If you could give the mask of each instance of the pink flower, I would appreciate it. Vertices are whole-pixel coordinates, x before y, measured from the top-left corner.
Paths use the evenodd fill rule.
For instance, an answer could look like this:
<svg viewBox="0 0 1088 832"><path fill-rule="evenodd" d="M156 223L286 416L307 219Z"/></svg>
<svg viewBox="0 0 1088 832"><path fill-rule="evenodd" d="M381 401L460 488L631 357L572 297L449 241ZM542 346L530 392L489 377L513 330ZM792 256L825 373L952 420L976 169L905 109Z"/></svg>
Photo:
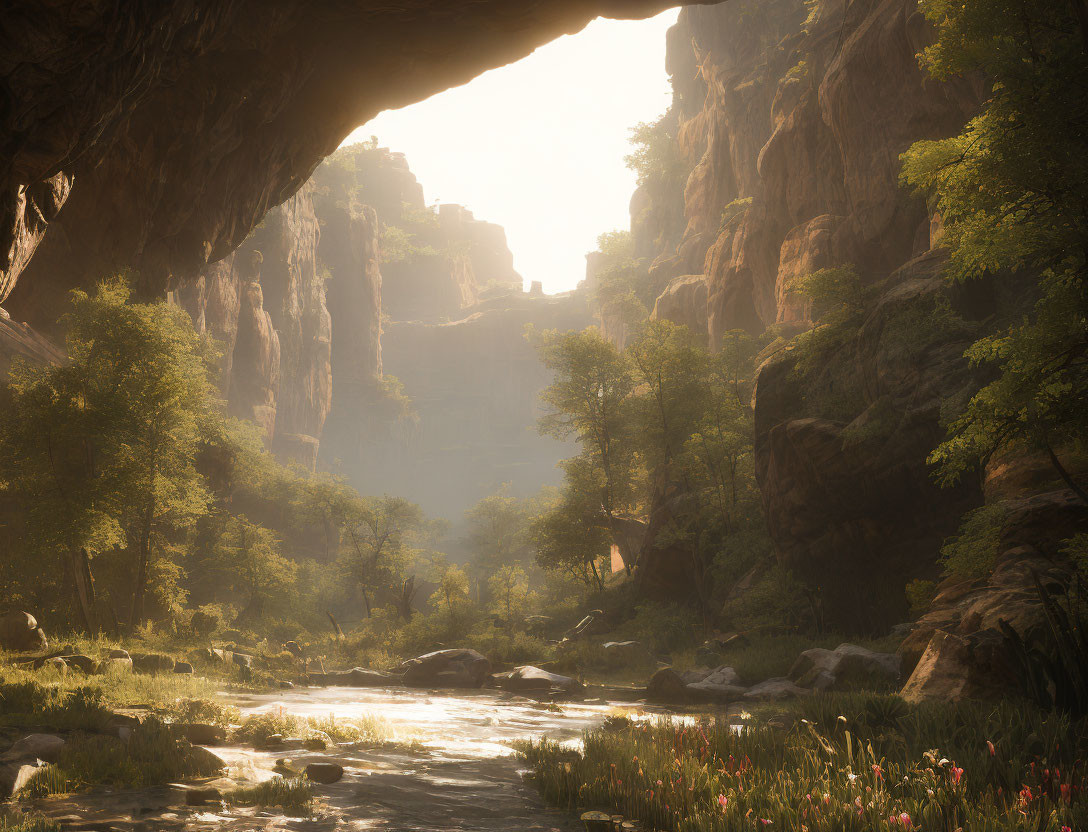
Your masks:
<svg viewBox="0 0 1088 832"><path fill-rule="evenodd" d="M898 816L898 824L905 829L909 830L912 829L912 821L908 813L904 812Z"/></svg>
<svg viewBox="0 0 1088 832"><path fill-rule="evenodd" d="M723 793L718 795L717 801L720 808L724 811L726 810L729 800Z"/></svg>
<svg viewBox="0 0 1088 832"><path fill-rule="evenodd" d="M877 764L872 765L872 769L875 774L877 778L883 780L883 774L881 766Z"/></svg>
<svg viewBox="0 0 1088 832"><path fill-rule="evenodd" d="M987 740L986 744L988 748L991 757L996 757L996 752L994 744L989 740Z"/></svg>
<svg viewBox="0 0 1088 832"><path fill-rule="evenodd" d="M954 784L959 784L961 780L964 770L962 767L958 768L953 764L951 771L951 779Z"/></svg>

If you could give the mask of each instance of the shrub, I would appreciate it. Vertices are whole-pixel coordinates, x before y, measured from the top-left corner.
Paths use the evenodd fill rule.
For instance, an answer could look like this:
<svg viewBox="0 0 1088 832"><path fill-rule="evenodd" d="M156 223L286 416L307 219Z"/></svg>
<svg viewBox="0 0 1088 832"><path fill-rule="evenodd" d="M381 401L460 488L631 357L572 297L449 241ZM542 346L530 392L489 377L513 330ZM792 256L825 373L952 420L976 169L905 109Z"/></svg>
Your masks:
<svg viewBox="0 0 1088 832"><path fill-rule="evenodd" d="M1007 511L1001 503L995 503L972 510L965 515L957 535L946 540L941 550L941 562L949 574L969 578L983 577L990 574L999 553L1001 536Z"/></svg>
<svg viewBox="0 0 1088 832"><path fill-rule="evenodd" d="M906 584L905 591L909 605L909 610L911 618L917 618L926 613L936 595L937 587L935 582L927 580L916 579Z"/></svg>

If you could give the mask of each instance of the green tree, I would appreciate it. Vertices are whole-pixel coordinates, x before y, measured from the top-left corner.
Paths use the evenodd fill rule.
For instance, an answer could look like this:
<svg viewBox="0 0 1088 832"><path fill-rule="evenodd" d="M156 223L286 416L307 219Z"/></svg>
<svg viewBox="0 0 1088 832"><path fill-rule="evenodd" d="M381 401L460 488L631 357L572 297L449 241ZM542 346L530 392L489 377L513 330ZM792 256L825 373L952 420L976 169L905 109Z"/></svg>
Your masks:
<svg viewBox="0 0 1088 832"><path fill-rule="evenodd" d="M504 565L496 570L487 581L488 592L492 612L501 617L508 627L512 629L524 614L531 596L528 577L523 569L516 565Z"/></svg>
<svg viewBox="0 0 1088 832"><path fill-rule="evenodd" d="M949 483L1003 451L1040 451L1048 456L1057 473L1087 503L1088 496L1058 455L1083 445L1088 411L1088 201L1088 98L1083 80L1088 77L1087 20L1083 3L1042 0L922 0L921 9L937 28L937 40L923 52L922 63L935 79L980 73L992 82L981 112L957 135L943 140L916 142L903 156L902 180L927 196L944 223L950 279L973 280L1004 269L1037 275L1038 300L1030 314L975 344L968 353L971 362L996 368L997 378L982 388L950 428L949 437L930 457L942 482Z"/></svg>
<svg viewBox="0 0 1088 832"><path fill-rule="evenodd" d="M550 412L540 420L543 433L563 439L574 437L581 443L583 461L578 484L594 490L579 499L581 505L596 504L608 526L631 507L634 496L632 485L635 459L630 435L629 400L635 383L624 356L594 328L578 332L546 332L541 336L539 349L542 361L554 374L554 381L541 395Z"/></svg>
<svg viewBox="0 0 1088 832"><path fill-rule="evenodd" d="M563 463L567 476L567 483L556 503L535 516L530 525L528 535L536 551L536 563L546 572L567 574L584 584L599 591L604 590L600 563L609 555L612 538L608 526L602 523L599 503L591 498L598 490L576 483L579 471L592 477L595 472L585 470L581 456Z"/></svg>
<svg viewBox="0 0 1088 832"><path fill-rule="evenodd" d="M59 367L16 364L11 377L12 406L5 417L6 466L14 488L36 505L28 515L29 535L35 545L65 551L83 623L93 631L98 625L90 563L94 555L122 545L132 556L132 599L128 621L130 628L144 621L148 584L161 536L190 522L207 510L209 495L195 465L202 438L214 417L211 373L214 357L210 342L196 334L184 311L162 304L130 304L128 282L119 277L104 283L93 294L73 291L71 310L63 319L69 363Z"/></svg>
<svg viewBox="0 0 1088 832"><path fill-rule="evenodd" d="M509 484L505 484L497 493L484 497L464 514L468 529L466 536L473 571L485 578L504 566L511 565L525 565L531 558L532 553L527 540L527 530L532 511L531 502L509 496Z"/></svg>
<svg viewBox="0 0 1088 832"><path fill-rule="evenodd" d="M285 607L296 579L297 565L281 554L278 540L272 531L242 516L228 517L223 518L221 534L213 550L211 559L201 564L201 570L206 580L213 580L220 591L226 590L242 602L238 618L239 622L251 625L265 618L277 608Z"/></svg>
<svg viewBox="0 0 1088 832"><path fill-rule="evenodd" d="M372 615L372 596L404 579L406 570L416 557L416 550L412 548L413 537L424 528L425 522L422 510L415 504L403 498L385 496L380 498L361 498L348 501L345 505L344 535L345 555L343 560L345 571L361 592L367 619Z"/></svg>
<svg viewBox="0 0 1088 832"><path fill-rule="evenodd" d="M431 598L432 605L436 607L445 607L452 627L460 613L470 604L468 579L463 569L455 565L450 565L445 568L438 581L438 587Z"/></svg>

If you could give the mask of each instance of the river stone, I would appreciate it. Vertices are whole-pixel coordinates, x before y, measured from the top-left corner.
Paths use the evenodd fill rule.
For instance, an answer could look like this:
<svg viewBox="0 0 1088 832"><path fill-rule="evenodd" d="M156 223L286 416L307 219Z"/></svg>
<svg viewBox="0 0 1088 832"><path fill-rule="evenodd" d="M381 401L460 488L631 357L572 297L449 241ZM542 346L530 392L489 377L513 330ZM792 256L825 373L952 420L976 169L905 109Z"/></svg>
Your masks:
<svg viewBox="0 0 1088 832"><path fill-rule="evenodd" d="M799 686L817 690L867 689L876 686L896 683L899 679L901 660L899 656L889 653L878 653L856 645L843 642L834 651L816 647L801 653L789 672L789 678Z"/></svg>
<svg viewBox="0 0 1088 832"><path fill-rule="evenodd" d="M491 662L477 651L467 648L457 648L437 651L403 662L398 669L404 676L404 684L415 687L454 688L480 688L491 675Z"/></svg>
<svg viewBox="0 0 1088 832"><path fill-rule="evenodd" d="M226 732L222 727L210 724L201 723L178 724L174 728L190 743L201 746L222 744L226 738Z"/></svg>
<svg viewBox="0 0 1088 832"><path fill-rule="evenodd" d="M774 677L752 687L742 696L746 699L756 701L776 701L803 696L811 692L797 686L789 679L785 677Z"/></svg>
<svg viewBox="0 0 1088 832"><path fill-rule="evenodd" d="M612 816L607 813L599 811L591 811L583 813L580 817L580 821L584 824L586 832L611 832L614 828Z"/></svg>
<svg viewBox="0 0 1088 832"><path fill-rule="evenodd" d="M26 736L14 743L7 751L0 755L0 759L6 762L27 761L38 759L47 762L55 762L65 744L65 740L58 736L50 734L35 733Z"/></svg>
<svg viewBox="0 0 1088 832"><path fill-rule="evenodd" d="M745 694L747 690L740 682L738 673L731 666L721 666L710 673L702 680L688 684L688 691L698 699L717 701L732 701L739 698Z"/></svg>
<svg viewBox="0 0 1088 832"><path fill-rule="evenodd" d="M309 673L308 677L310 684L328 686L369 687L381 687L403 683L403 676L370 669L357 667L350 670L325 673Z"/></svg>
<svg viewBox="0 0 1088 832"><path fill-rule="evenodd" d="M39 769L38 765L26 763L8 763L0 765L0 799L7 799L26 786L29 781Z"/></svg>
<svg viewBox="0 0 1088 832"><path fill-rule="evenodd" d="M331 784L339 781L344 776L344 769L340 764L329 762L315 762L307 765L305 771L307 778L312 781L323 784Z"/></svg>
<svg viewBox="0 0 1088 832"><path fill-rule="evenodd" d="M213 788L194 788L186 791L186 805L193 806L203 806L214 803L222 802L223 796L219 789Z"/></svg>
<svg viewBox="0 0 1088 832"><path fill-rule="evenodd" d="M35 652L48 650L48 641L43 630L39 626L34 616L26 612L13 610L0 615L0 648L12 651Z"/></svg>
<svg viewBox="0 0 1088 832"><path fill-rule="evenodd" d="M672 668L663 668L655 673L651 678L646 689L646 696L650 701L665 703L679 703L686 702L689 698L687 686L679 675Z"/></svg>
<svg viewBox="0 0 1088 832"><path fill-rule="evenodd" d="M497 674L495 678L500 688L511 691L545 691L553 689L558 689L568 692L581 691L584 687L577 679L553 673L534 666L521 666L507 673Z"/></svg>

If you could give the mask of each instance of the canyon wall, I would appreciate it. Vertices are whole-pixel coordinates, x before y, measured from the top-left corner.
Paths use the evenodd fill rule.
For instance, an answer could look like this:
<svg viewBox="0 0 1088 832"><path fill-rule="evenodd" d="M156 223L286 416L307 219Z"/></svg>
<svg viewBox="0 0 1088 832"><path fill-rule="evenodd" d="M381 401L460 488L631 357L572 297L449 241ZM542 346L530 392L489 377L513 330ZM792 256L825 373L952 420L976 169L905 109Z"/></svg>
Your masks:
<svg viewBox="0 0 1088 832"><path fill-rule="evenodd" d="M420 503L429 513L457 519L472 503L510 481L516 493L532 494L544 483L559 482L555 462L572 452L568 446L537 434L538 395L551 380L523 332L529 323L540 329L584 328L592 322L582 296L544 297L524 292L502 227L478 220L463 206L447 204L430 209L404 157L368 142L342 149L314 172L315 198L322 225L319 259L330 268L329 306L333 314L333 404L320 449L321 465L342 473L364 492L400 494Z"/></svg>
<svg viewBox="0 0 1088 832"><path fill-rule="evenodd" d="M633 248L649 261L649 282L658 296L652 315L686 324L715 346L727 330L741 329L782 346L760 371L755 395L756 467L765 514L779 561L817 590L828 627L879 632L907 616L904 584L911 579L936 577L940 543L982 498L976 484L945 492L934 484L924 460L943 435L941 404L968 395L977 381L961 356L973 332L968 322L986 316L985 304L950 295L939 275L943 256L935 249L939 227L922 200L899 186L899 155L917 140L952 135L977 110L983 89L975 80L934 83L919 68L917 54L934 34L912 0L880 0L871 4L777 0L761 4L740 0L719 6L685 8L668 36L668 64L675 96L666 120L687 173L680 221L659 194L644 186L632 199ZM853 265L865 285L883 284L885 293L856 335L819 368L799 370L789 337L811 326L811 305L796 288L797 280L819 269ZM955 309L947 322L935 309Z"/></svg>

